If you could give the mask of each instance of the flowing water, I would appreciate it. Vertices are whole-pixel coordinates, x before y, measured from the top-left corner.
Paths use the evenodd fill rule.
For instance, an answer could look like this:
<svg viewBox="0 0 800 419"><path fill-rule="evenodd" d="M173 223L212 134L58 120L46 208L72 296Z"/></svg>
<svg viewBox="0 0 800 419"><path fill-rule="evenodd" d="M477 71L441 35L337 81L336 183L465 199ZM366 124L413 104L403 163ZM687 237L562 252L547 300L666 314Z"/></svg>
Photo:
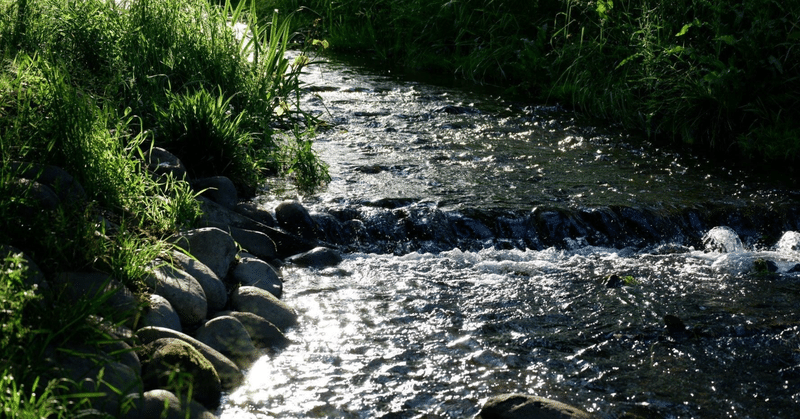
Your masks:
<svg viewBox="0 0 800 419"><path fill-rule="evenodd" d="M285 301L300 313L299 325L287 333L294 343L287 348L266 354L249 370L246 384L225 398L221 418L311 417L472 418L490 396L513 392L541 395L569 403L604 417L681 418L792 418L800 412L800 235L796 213L784 209L799 206L795 191L641 142L618 130L593 128L558 108L512 103L487 94L434 85L333 61L312 66L303 77L308 85L303 107L334 123L332 128L319 132L314 146L329 165L333 180L325 190L301 200L329 230L327 239L347 252L341 265L319 271L283 266ZM293 190L275 186L258 201L270 210L283 198L298 198ZM654 214L683 223L679 228L645 226ZM595 229L598 212L623 227ZM714 222L728 220L736 229Z"/></svg>

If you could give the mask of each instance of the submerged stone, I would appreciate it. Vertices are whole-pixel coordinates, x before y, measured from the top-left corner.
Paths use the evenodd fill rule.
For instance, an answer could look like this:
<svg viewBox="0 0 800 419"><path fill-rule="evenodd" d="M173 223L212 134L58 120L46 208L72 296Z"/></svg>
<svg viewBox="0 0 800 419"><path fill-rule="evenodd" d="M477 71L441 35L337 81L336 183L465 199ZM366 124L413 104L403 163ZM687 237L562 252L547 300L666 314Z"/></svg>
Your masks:
<svg viewBox="0 0 800 419"><path fill-rule="evenodd" d="M586 412L575 407L553 400L541 397L521 394L508 394L497 396L490 399L485 403L476 419L590 419L593 417Z"/></svg>

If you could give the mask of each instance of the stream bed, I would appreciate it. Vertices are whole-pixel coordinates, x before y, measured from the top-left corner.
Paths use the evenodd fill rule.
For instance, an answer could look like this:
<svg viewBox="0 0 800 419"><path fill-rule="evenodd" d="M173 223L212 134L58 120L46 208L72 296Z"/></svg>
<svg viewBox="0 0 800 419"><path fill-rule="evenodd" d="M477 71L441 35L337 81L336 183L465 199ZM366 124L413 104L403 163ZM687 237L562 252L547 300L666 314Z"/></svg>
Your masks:
<svg viewBox="0 0 800 419"><path fill-rule="evenodd" d="M337 267L317 270L283 266L284 301L299 312L299 325L288 332L292 345L266 354L248 371L246 383L223 400L221 418L472 418L487 398L509 392L533 394L572 404L602 417L681 418L791 418L800 410L800 193L791 187L651 145L616 128L595 128L558 107L543 107L398 76L388 72L330 60L311 66L302 77L307 86L302 107L333 124L316 135L315 148L330 168L332 183L314 195L304 197L278 181L256 201L269 210L285 199L301 200L325 231L320 238L343 251L345 260Z"/></svg>

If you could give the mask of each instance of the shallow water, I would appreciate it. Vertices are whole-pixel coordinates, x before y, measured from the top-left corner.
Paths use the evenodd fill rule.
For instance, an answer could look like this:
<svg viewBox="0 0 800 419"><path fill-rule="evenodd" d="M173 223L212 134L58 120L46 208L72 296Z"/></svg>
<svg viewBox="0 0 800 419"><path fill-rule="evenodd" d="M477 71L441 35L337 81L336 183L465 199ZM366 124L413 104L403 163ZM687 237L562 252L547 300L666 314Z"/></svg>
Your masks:
<svg viewBox="0 0 800 419"><path fill-rule="evenodd" d="M340 266L320 271L283 267L285 301L300 313L299 325L287 334L295 342L286 349L263 356L249 372L246 384L223 401L222 418L387 417L398 418L473 417L489 396L516 391L553 398L612 419L628 411L646 418L790 418L800 409L800 274L791 271L800 261L800 233L790 232L757 249L747 245L732 230L721 227L708 230L701 249L670 241L638 248L589 247L579 236L561 249L460 249L392 255L357 252L347 254ZM472 208L527 210L542 203L567 208L615 205L678 208L711 202L740 205L797 199L795 194L702 161L637 143L622 133L588 127L560 109L510 104L498 98L424 83L332 62L311 69L305 77L309 90L304 106L337 124L320 133L315 147L331 166L332 185L313 196L300 197L306 205L318 212L424 204L447 212ZM277 184L258 201L267 209L296 193ZM772 260L777 273L754 272L754 260ZM678 317L686 327L666 328L665 315ZM628 284L614 289L605 286L611 274Z"/></svg>

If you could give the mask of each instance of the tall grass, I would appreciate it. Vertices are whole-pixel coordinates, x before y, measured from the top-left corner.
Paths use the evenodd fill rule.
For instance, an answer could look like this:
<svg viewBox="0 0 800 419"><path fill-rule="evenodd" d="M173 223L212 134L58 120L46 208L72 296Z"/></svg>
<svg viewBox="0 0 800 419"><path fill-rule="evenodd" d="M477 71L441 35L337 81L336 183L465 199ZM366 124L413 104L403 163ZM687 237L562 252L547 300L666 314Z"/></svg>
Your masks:
<svg viewBox="0 0 800 419"><path fill-rule="evenodd" d="M291 36L288 22L271 15L260 21L255 7L191 0L0 0L0 245L13 245L37 262L47 279L59 272L89 270L105 272L134 291L142 291L146 266L169 249L161 238L194 224L201 211L187 180L149 174L143 155L153 146L165 147L183 159L193 176L228 175L245 195L254 193L266 174L292 176L305 188L314 188L326 180L325 167L307 145L316 122L298 107L299 73L307 59L291 60L285 56ZM74 417L100 395L62 378L53 364L40 360L53 357L53 348L89 347L85 357L116 339L97 323L116 326L132 315L107 309L108 293L77 299L54 288L43 297L25 279L31 273L18 253L2 251L0 277L0 388L0 417ZM30 182L22 180L37 165L57 165L72 175L86 190L86 199L43 206ZM286 138L303 138L287 143Z"/></svg>
<svg viewBox="0 0 800 419"><path fill-rule="evenodd" d="M399 66L419 70L445 72L544 101L557 102L629 127L653 138L693 145L731 159L745 158L751 163L797 161L800 156L800 106L800 4L775 0L747 0L742 2L626 0L540 0L536 1L496 0L327 1L315 0L259 0L266 7L293 10L302 7L312 8L323 21L320 27L334 50L366 53Z"/></svg>

